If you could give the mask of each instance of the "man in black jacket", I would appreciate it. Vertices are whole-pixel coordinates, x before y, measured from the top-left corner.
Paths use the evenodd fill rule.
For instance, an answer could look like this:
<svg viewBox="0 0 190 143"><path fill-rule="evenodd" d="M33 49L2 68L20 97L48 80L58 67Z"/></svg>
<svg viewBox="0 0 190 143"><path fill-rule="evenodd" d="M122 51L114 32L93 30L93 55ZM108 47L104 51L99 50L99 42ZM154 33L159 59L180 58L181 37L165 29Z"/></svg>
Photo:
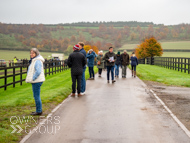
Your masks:
<svg viewBox="0 0 190 143"><path fill-rule="evenodd" d="M112 82L112 83L116 82L114 79L114 69L116 57L115 53L113 51L113 47L110 47L109 50L110 51L106 53L104 57L105 62L106 60L107 72L107 79L109 84L109 78L110 72L111 70Z"/></svg>
<svg viewBox="0 0 190 143"><path fill-rule="evenodd" d="M73 50L74 52L69 55L68 61L68 65L71 69L72 85L72 95L70 96L75 97L76 87L76 80L77 82L77 88L78 96L81 96L81 80L83 72L83 67L85 66L86 62L85 56L79 51L79 45L75 45L73 48Z"/></svg>

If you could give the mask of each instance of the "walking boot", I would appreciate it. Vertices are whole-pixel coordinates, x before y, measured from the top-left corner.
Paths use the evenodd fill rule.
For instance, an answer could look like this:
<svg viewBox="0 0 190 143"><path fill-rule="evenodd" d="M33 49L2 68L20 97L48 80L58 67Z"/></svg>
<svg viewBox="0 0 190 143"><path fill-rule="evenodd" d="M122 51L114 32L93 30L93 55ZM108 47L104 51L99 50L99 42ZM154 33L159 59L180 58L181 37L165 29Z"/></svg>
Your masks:
<svg viewBox="0 0 190 143"><path fill-rule="evenodd" d="M136 77L136 71L134 71L134 77Z"/></svg>
<svg viewBox="0 0 190 143"><path fill-rule="evenodd" d="M133 76L133 69L132 71L132 78Z"/></svg>
<svg viewBox="0 0 190 143"><path fill-rule="evenodd" d="M75 93L73 93L72 92L71 97L75 97Z"/></svg>

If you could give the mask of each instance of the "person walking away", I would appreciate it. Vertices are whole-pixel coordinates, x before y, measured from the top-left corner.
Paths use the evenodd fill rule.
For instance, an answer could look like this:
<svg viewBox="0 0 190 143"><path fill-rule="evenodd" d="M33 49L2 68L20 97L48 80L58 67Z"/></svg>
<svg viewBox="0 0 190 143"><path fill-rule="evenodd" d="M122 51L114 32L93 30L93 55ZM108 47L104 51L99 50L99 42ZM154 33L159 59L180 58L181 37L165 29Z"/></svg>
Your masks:
<svg viewBox="0 0 190 143"><path fill-rule="evenodd" d="M85 94L86 86L85 74L86 68L86 63L85 66L83 68L83 72L81 80L81 94L84 95ZM84 49L84 43L82 42L77 43L79 44L79 48L81 53L85 56L85 60L86 58L86 51Z"/></svg>
<svg viewBox="0 0 190 143"><path fill-rule="evenodd" d="M86 58L87 56L88 61L89 73L90 77L89 80L94 80L95 75L94 74L94 60L96 56L95 51L94 53L93 49L90 49L88 52Z"/></svg>
<svg viewBox="0 0 190 143"><path fill-rule="evenodd" d="M118 79L119 75L119 68L121 64L121 59L120 52L118 52L116 56L115 69L115 77L117 77Z"/></svg>
<svg viewBox="0 0 190 143"><path fill-rule="evenodd" d="M97 65L99 76L100 77L101 77L102 71L103 68L104 70L104 64L103 55L103 51L99 51L97 59Z"/></svg>
<svg viewBox="0 0 190 143"><path fill-rule="evenodd" d="M83 96L79 93L81 93L81 80L83 72L83 67L84 67L86 63L85 57L80 51L78 43L77 45L74 45L73 49L73 53L70 54L68 60L68 65L71 69L72 85L72 92L71 97L75 97L76 89L76 81L77 83L77 88L78 96Z"/></svg>
<svg viewBox="0 0 190 143"><path fill-rule="evenodd" d="M33 48L30 50L30 54L31 60L30 58L29 64L30 64L28 68L26 80L25 81L32 84L33 96L35 100L36 107L36 111L31 113L31 115L42 115L42 104L40 96L40 90L42 85L45 80L44 70L43 63L45 61L43 57L40 54L37 48Z"/></svg>
<svg viewBox="0 0 190 143"><path fill-rule="evenodd" d="M134 52L133 51L131 58L130 57L131 62L132 72L132 78L133 76L136 77L136 66L138 65L138 61L137 57L136 57Z"/></svg>
<svg viewBox="0 0 190 143"><path fill-rule="evenodd" d="M122 70L122 78L126 78L127 72L127 67L129 64L129 53L128 55L126 50L125 49L123 54L121 54L121 58Z"/></svg>
<svg viewBox="0 0 190 143"><path fill-rule="evenodd" d="M116 57L115 53L113 51L113 47L109 47L109 52L106 53L104 57L105 62L106 60L107 72L107 82L109 83L110 76L110 72L111 70L112 83L116 82L114 79L114 69Z"/></svg>

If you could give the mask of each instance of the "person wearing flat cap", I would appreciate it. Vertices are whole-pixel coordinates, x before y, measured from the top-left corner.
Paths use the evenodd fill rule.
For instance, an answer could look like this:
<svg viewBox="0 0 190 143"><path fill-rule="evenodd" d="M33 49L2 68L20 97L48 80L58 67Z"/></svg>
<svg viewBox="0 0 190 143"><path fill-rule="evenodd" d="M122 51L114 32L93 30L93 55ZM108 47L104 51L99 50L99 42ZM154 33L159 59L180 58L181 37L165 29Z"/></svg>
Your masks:
<svg viewBox="0 0 190 143"><path fill-rule="evenodd" d="M72 85L72 92L71 97L75 97L76 87L76 81L77 83L77 88L78 96L81 96L81 80L83 72L83 67L85 66L86 62L85 56L80 52L79 46L78 44L73 46L73 53L70 54L68 60L68 65L71 69Z"/></svg>
<svg viewBox="0 0 190 143"><path fill-rule="evenodd" d="M125 49L123 52L123 54L121 54L121 58L122 70L122 78L126 78L127 72L127 67L129 64L129 55Z"/></svg>

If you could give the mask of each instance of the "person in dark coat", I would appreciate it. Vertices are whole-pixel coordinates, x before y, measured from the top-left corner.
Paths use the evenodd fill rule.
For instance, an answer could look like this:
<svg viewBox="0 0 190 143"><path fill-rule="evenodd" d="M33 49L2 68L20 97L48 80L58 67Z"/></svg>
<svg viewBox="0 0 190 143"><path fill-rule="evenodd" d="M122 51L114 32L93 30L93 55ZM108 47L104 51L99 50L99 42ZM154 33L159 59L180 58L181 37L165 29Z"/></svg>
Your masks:
<svg viewBox="0 0 190 143"><path fill-rule="evenodd" d="M76 80L77 82L77 88L78 96L81 96L81 80L83 72L83 67L85 66L86 62L85 57L79 50L79 45L75 45L73 48L73 50L74 52L70 54L68 59L68 63L67 63L68 65L71 69L72 85L72 95L70 96L75 97L76 87Z"/></svg>
<svg viewBox="0 0 190 143"><path fill-rule="evenodd" d="M134 52L133 51L131 58L130 57L131 62L132 72L132 78L133 76L136 77L136 66L138 65L138 61L137 57L136 57Z"/></svg>
<svg viewBox="0 0 190 143"><path fill-rule="evenodd" d="M119 68L121 64L121 59L120 52L118 52L116 56L115 69L115 77L119 77Z"/></svg>
<svg viewBox="0 0 190 143"><path fill-rule="evenodd" d="M87 56L88 62L89 72L90 76L89 80L94 80L95 75L94 74L94 60L96 56L95 51L94 53L93 49L90 49L89 52L88 51L86 58Z"/></svg>
<svg viewBox="0 0 190 143"><path fill-rule="evenodd" d="M122 78L126 78L127 72L127 67L129 64L129 53L128 55L126 50L125 49L123 54L121 54L121 58L122 70Z"/></svg>
<svg viewBox="0 0 190 143"><path fill-rule="evenodd" d="M105 62L106 60L107 72L107 80L109 84L109 78L110 72L111 70L112 83L116 82L114 79L114 69L116 57L115 53L113 51L113 47L109 47L109 52L106 53L104 57Z"/></svg>

